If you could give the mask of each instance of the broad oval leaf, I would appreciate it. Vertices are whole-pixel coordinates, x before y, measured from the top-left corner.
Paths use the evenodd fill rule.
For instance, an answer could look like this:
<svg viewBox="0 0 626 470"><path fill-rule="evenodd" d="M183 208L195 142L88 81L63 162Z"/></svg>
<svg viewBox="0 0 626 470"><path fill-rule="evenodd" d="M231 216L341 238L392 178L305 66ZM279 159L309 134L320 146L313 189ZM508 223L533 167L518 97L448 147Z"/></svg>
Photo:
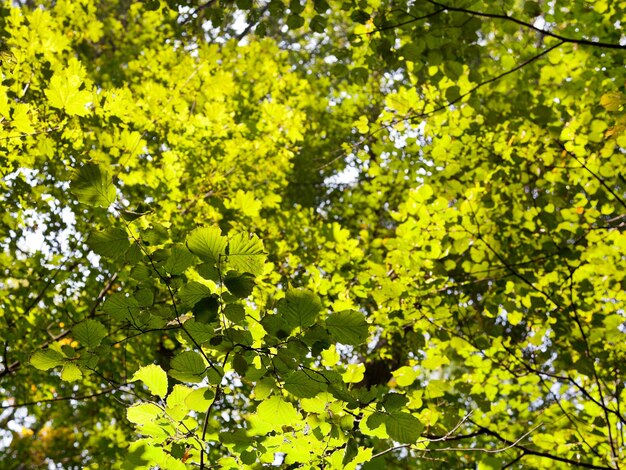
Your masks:
<svg viewBox="0 0 626 470"><path fill-rule="evenodd" d="M162 410L156 405L152 403L141 403L132 406L128 408L127 413L127 419L133 423L140 425L144 425L150 423L158 417Z"/></svg>
<svg viewBox="0 0 626 470"><path fill-rule="evenodd" d="M107 334L106 328L97 320L87 319L73 328L73 335L75 339L88 348L93 349L100 345L101 341Z"/></svg>
<svg viewBox="0 0 626 470"><path fill-rule="evenodd" d="M68 382L73 382L79 380L82 376L82 372L80 368L76 364L67 362L69 363L65 363L61 372L61 380Z"/></svg>
<svg viewBox="0 0 626 470"><path fill-rule="evenodd" d="M180 290L178 291L178 295L183 302L188 306L192 307L201 300L205 298L211 297L213 293L209 287L205 285L195 281L191 281L182 286Z"/></svg>
<svg viewBox="0 0 626 470"><path fill-rule="evenodd" d="M193 265L195 259L188 249L181 245L176 245L171 248L169 256L163 265L163 267L170 275L180 275L188 268Z"/></svg>
<svg viewBox="0 0 626 470"><path fill-rule="evenodd" d="M228 263L233 269L241 273L249 273L257 277L262 274L266 256L261 240L255 235L249 236L244 233L239 233L230 238L228 245Z"/></svg>
<svg viewBox="0 0 626 470"><path fill-rule="evenodd" d="M87 163L78 170L77 175L71 184L71 190L76 196L81 203L93 206L97 206L107 208L115 201L116 195L116 190L113 184L112 179L108 172L99 165L95 163Z"/></svg>
<svg viewBox="0 0 626 470"><path fill-rule="evenodd" d="M290 403L277 396L272 396L272 397L262 402L257 409L257 415L261 420L273 425L278 426L292 424L298 420L300 416L294 406Z"/></svg>
<svg viewBox="0 0 626 470"><path fill-rule="evenodd" d="M368 324L363 315L355 311L346 311L334 314L328 317L326 321L326 326L333 340L340 343L351 345L359 345L365 342L368 337Z"/></svg>
<svg viewBox="0 0 626 470"><path fill-rule="evenodd" d="M197 412L206 412L208 408L211 404L215 397L215 393L210 388L206 387L202 387L193 391L185 398L185 402L186 406L193 410Z"/></svg>
<svg viewBox="0 0 626 470"><path fill-rule="evenodd" d="M62 365L64 360L64 356L57 351L50 349L46 349L44 350L35 352L30 360L31 365L38 369L43 370L48 370L57 366Z"/></svg>
<svg viewBox="0 0 626 470"><path fill-rule="evenodd" d="M225 251L227 244L227 238L221 235L221 230L217 227L200 227L191 232L187 239L187 249L204 261L214 264L219 264L221 257L225 255Z"/></svg>
<svg viewBox="0 0 626 470"><path fill-rule="evenodd" d="M229 271L224 279L224 284L231 293L235 296L242 299L249 297L252 293L255 286L254 276L249 273L240 274L235 271Z"/></svg>
<svg viewBox="0 0 626 470"><path fill-rule="evenodd" d="M394 412L389 414L385 422L387 433L392 439L400 443L407 444L415 443L419 438L424 427L420 421L414 416L408 413L400 412Z"/></svg>
<svg viewBox="0 0 626 470"><path fill-rule="evenodd" d="M115 259L121 257L127 251L130 246L130 244L127 233L123 230L114 228L99 232L95 232L90 235L87 244L94 252L106 258Z"/></svg>
<svg viewBox="0 0 626 470"><path fill-rule="evenodd" d="M320 375L316 376L315 372L295 371L286 378L284 388L293 395L299 398L311 398L315 396L326 389L326 380Z"/></svg>
<svg viewBox="0 0 626 470"><path fill-rule="evenodd" d="M167 395L168 382L167 375L163 369L159 366L154 364L149 365L141 368L135 373L131 379L131 382L141 380L148 388L150 392L163 398Z"/></svg>
<svg viewBox="0 0 626 470"><path fill-rule="evenodd" d="M133 297L128 297L121 293L117 293L110 296L105 302L102 308L105 313L110 314L114 319L121 320L131 319L141 311L137 300Z"/></svg>
<svg viewBox="0 0 626 470"><path fill-rule="evenodd" d="M298 327L302 328L312 326L315 322L318 315L323 309L322 303L317 295L310 291L305 289L292 289L286 292L285 298L280 300L278 304L278 314L288 325L294 328Z"/></svg>
<svg viewBox="0 0 626 470"><path fill-rule="evenodd" d="M202 381L204 377L206 369L205 361L201 355L194 351L185 351L175 357L171 362L172 369L168 372L171 376L181 381L186 382L198 383Z"/></svg>

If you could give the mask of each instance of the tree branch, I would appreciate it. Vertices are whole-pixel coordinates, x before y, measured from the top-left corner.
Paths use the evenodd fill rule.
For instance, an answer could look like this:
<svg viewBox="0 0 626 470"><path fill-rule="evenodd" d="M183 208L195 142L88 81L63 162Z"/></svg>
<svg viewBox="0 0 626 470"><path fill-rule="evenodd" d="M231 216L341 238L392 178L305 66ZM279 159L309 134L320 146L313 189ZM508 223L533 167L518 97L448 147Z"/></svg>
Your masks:
<svg viewBox="0 0 626 470"><path fill-rule="evenodd" d="M370 35L379 32L400 27L433 17L445 11L445 8L441 8L435 11L428 14L418 17L413 17L409 20L399 23L391 25L383 26L374 30L358 34L358 36L365 35Z"/></svg>
<svg viewBox="0 0 626 470"><path fill-rule="evenodd" d="M499 80L502 78L519 70L564 44L564 40L542 51L526 60L514 67L496 76L482 82L476 85L468 91L455 99L450 101L443 105L439 106L432 110L415 115L406 117L411 121L424 118L446 109L460 101L482 87ZM391 123L394 124L400 121L398 121Z"/></svg>
<svg viewBox="0 0 626 470"><path fill-rule="evenodd" d="M537 451L520 444L519 440L511 441L505 438L498 433L488 428L481 426L474 422L472 423L487 434L494 437L503 443L508 445L509 448L514 447L523 451L524 455L533 455L546 458L552 460L569 464L575 466L585 468L603 470L615 470L611 467L607 466L601 466L577 461L554 455L547 452Z"/></svg>
<svg viewBox="0 0 626 470"><path fill-rule="evenodd" d="M626 49L626 45L581 39L568 37L557 34L550 31L539 28L530 23L526 22L505 14L500 14L481 12L464 8L449 6L434 0L425 0L431 4L437 6L446 10L464 13L474 16L509 21L542 34L549 37L555 38L564 43L570 43L603 48L618 49Z"/></svg>
<svg viewBox="0 0 626 470"><path fill-rule="evenodd" d="M111 387L101 391L90 394L82 395L78 395L57 397L49 399L5 405L0 405L0 409L4 409L24 407L35 406L39 406L45 403L74 400L80 401L107 394L114 391L127 384L122 384L115 387Z"/></svg>
<svg viewBox="0 0 626 470"><path fill-rule="evenodd" d="M626 202L606 183L604 179L593 171L582 161L573 153L568 150L562 142L555 140L555 141L562 149L565 152L578 162L580 166L588 172L609 192L617 201L620 205L626 209Z"/></svg>

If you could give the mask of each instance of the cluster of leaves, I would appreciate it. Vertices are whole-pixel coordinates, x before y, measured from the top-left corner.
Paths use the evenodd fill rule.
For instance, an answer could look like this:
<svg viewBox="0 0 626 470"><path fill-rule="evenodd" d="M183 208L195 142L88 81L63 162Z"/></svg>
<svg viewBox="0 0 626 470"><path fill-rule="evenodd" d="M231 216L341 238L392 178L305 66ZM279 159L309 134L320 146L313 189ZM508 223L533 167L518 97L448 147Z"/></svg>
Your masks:
<svg viewBox="0 0 626 470"><path fill-rule="evenodd" d="M623 2L449 1L238 1L231 4L191 0L42 1L4 4L0 10L0 198L6 211L0 217L0 391L1 467L13 468L19 462L87 468L257 468L268 466L315 468L621 468L624 458L625 275L624 83Z"/></svg>
<svg viewBox="0 0 626 470"><path fill-rule="evenodd" d="M153 364L140 367L125 385L141 380L153 397L146 397L137 389L131 393L141 400L127 409L127 417L145 437L132 443L124 468L159 465L163 468L185 468L181 460L192 462L216 461L222 468L236 468L259 461L273 463L276 452L285 454L285 463L318 464L327 460L335 467L352 468L371 457L371 451L357 455L355 444L346 449L359 410L377 399L384 399L384 408L369 407L368 422L373 430L386 423L390 439L409 444L420 437L421 422L407 411L397 411L409 401L405 395L360 387L350 390L352 384L362 382L364 365L341 364L337 348L362 345L370 335L364 314L351 310L328 314L317 294L305 289L288 289L280 299L263 308L250 298L258 277L263 274L266 256L259 238L242 233L223 236L218 226L193 229L183 244L172 242L163 228L157 236L153 226L142 229L138 222L127 222L125 226L92 233L87 242L95 253L112 259L123 257L132 265L126 285L135 292L109 295L101 308L108 322L87 318L72 328L73 345L54 343L34 353L29 362L40 371L61 367L60 379L71 383L100 368L98 362L111 355L110 331L126 326L142 334L156 331L167 332L176 343L174 356L163 367ZM115 191L105 171L91 163L82 168L72 186L78 200L85 204L109 206ZM156 305L154 292L166 290L172 302L161 309ZM210 415L228 413L228 420ZM229 400L233 395L250 403ZM385 436L382 430L374 435Z"/></svg>

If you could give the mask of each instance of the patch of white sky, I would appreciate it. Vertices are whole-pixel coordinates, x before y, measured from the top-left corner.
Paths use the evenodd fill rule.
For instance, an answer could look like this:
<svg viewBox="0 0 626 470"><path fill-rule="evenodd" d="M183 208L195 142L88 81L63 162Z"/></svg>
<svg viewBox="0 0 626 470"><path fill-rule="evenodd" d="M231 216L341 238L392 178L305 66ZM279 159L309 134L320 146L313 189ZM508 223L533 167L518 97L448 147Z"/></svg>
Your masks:
<svg viewBox="0 0 626 470"><path fill-rule="evenodd" d="M17 241L17 246L23 252L24 256L38 252L44 254L49 260L53 255L50 245L47 240L45 233L48 228L44 216L35 210L29 209L25 209L21 215L22 219L22 225L26 228L24 236ZM75 215L71 209L67 207L62 207L59 201L49 194L43 193L40 198L49 204L51 212L58 213L66 227L55 235L55 242L59 244L60 253L70 253L69 239L70 235L75 233ZM38 171L26 168L21 168L6 176L3 180L9 185L13 185L16 178L21 178L30 186L35 187L38 183ZM69 187L68 183L61 183L61 188L67 190Z"/></svg>

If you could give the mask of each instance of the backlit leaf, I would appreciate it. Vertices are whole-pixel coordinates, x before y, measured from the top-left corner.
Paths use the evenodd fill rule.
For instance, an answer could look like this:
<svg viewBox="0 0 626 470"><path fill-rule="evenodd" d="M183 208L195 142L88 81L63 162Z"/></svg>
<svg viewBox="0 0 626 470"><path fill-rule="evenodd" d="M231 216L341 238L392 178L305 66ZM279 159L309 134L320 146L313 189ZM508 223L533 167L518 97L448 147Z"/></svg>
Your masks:
<svg viewBox="0 0 626 470"><path fill-rule="evenodd" d="M279 426L296 423L299 418L299 414L293 405L290 403L277 396L273 396L259 404L257 410L257 414L260 419L275 426Z"/></svg>
<svg viewBox="0 0 626 470"><path fill-rule="evenodd" d="M409 413L399 412L394 412L389 414L385 422L387 432L392 439L400 443L408 444L416 442L420 437L424 427L418 419Z"/></svg>
<svg viewBox="0 0 626 470"><path fill-rule="evenodd" d="M194 351L185 351L176 356L171 362L172 369L168 373L175 378L184 382L189 382L196 383L202 381L206 368L204 360L200 354Z"/></svg>
<svg viewBox="0 0 626 470"><path fill-rule="evenodd" d="M144 425L149 423L155 419L162 411L159 407L152 403L141 403L132 406L128 408L127 413L127 419L133 423L140 425Z"/></svg>
<svg viewBox="0 0 626 470"><path fill-rule="evenodd" d="M288 324L292 327L298 327L302 328L311 326L315 321L319 313L322 311L323 307L318 296L310 291L303 289L292 289L286 292L285 298L280 300L278 304L278 313L284 320Z"/></svg>
<svg viewBox="0 0 626 470"><path fill-rule="evenodd" d="M255 235L249 236L244 233L240 233L231 237L228 244L228 263L232 268L241 273L249 273L257 277L262 274L266 257L261 240Z"/></svg>
<svg viewBox="0 0 626 470"><path fill-rule="evenodd" d="M69 382L73 382L79 380L82 376L82 372L80 368L76 364L72 363L66 363L63 367L61 373L61 380Z"/></svg>
<svg viewBox="0 0 626 470"><path fill-rule="evenodd" d="M81 90L81 86L84 81L77 75L68 70L64 70L54 73L51 79L49 86L45 91L46 96L50 105L56 108L62 109L69 115L85 116L88 112L87 105L91 99L91 93L86 90Z"/></svg>
<svg viewBox="0 0 626 470"><path fill-rule="evenodd" d="M326 389L326 383L323 377L315 374L315 372L295 371L286 378L284 386L287 391L299 398L311 398L315 396Z"/></svg>
<svg viewBox="0 0 626 470"><path fill-rule="evenodd" d="M64 356L60 353L54 350L48 349L43 350L35 352L30 360L31 365L41 370L47 370L63 364Z"/></svg>
<svg viewBox="0 0 626 470"><path fill-rule="evenodd" d="M131 381L141 380L148 388L152 394L157 395L163 398L167 393L168 382L167 375L163 369L159 366L154 364L149 365L141 368L135 373L131 379Z"/></svg>
<svg viewBox="0 0 626 470"><path fill-rule="evenodd" d="M112 179L108 172L100 165L90 162L82 166L78 171L71 185L71 190L76 196L81 203L93 206L97 206L107 208L116 200L116 190L113 184Z"/></svg>
<svg viewBox="0 0 626 470"><path fill-rule="evenodd" d="M358 312L352 311L343 311L345 312L336 313L329 316L326 321L326 326L333 340L343 344L358 345L366 341L368 336L368 325L363 315Z"/></svg>
<svg viewBox="0 0 626 470"><path fill-rule="evenodd" d="M95 348L100 345L101 341L107 334L106 328L97 320L88 319L73 328L73 334L76 340L78 341L88 348Z"/></svg>
<svg viewBox="0 0 626 470"><path fill-rule="evenodd" d="M216 227L200 227L191 232L187 239L186 245L190 251L204 261L214 264L219 264L221 261L221 257L225 255L225 250L228 242L226 238L221 235L221 230Z"/></svg>

